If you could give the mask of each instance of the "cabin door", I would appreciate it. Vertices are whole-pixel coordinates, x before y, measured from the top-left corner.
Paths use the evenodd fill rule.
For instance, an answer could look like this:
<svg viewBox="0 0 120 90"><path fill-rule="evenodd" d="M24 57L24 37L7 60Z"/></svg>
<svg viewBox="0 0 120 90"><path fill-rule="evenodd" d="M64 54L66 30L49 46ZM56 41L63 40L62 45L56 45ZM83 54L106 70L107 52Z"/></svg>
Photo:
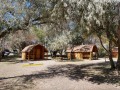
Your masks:
<svg viewBox="0 0 120 90"><path fill-rule="evenodd" d="M40 59L40 49L36 49L36 59Z"/></svg>

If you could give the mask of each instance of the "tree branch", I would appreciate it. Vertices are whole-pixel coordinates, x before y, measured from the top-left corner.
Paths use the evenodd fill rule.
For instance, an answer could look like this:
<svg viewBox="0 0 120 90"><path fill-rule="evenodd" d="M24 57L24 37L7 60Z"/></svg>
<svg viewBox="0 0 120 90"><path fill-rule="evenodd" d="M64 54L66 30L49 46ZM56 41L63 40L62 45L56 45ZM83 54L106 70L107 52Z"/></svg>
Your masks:
<svg viewBox="0 0 120 90"><path fill-rule="evenodd" d="M106 51L108 53L110 52L104 47L101 37L102 36L98 36L99 39L102 46Z"/></svg>

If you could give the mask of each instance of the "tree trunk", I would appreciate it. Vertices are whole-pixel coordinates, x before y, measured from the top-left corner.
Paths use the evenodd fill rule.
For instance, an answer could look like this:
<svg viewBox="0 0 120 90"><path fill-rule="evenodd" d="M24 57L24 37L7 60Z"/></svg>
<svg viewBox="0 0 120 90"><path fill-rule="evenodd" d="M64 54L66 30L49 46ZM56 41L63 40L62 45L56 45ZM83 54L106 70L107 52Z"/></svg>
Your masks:
<svg viewBox="0 0 120 90"><path fill-rule="evenodd" d="M116 68L120 71L120 26L119 26L117 31L118 41L118 59L116 64ZM119 23L120 25L120 22Z"/></svg>
<svg viewBox="0 0 120 90"><path fill-rule="evenodd" d="M116 65L116 67L119 71L120 69L120 40L118 40L118 59Z"/></svg>
<svg viewBox="0 0 120 90"><path fill-rule="evenodd" d="M115 65L112 57L112 42L113 41L109 40L109 59L110 61L111 69L115 69Z"/></svg>
<svg viewBox="0 0 120 90"><path fill-rule="evenodd" d="M110 62L111 68L111 69L115 69L115 65L112 57L112 46L111 48L112 44L112 42L113 41L109 40L109 50L106 49L103 44L102 40L100 36L98 36L99 39L102 46L106 51L108 54Z"/></svg>
<svg viewBox="0 0 120 90"><path fill-rule="evenodd" d="M111 69L115 69L115 65L112 57L112 54L110 52L109 57L111 68Z"/></svg>

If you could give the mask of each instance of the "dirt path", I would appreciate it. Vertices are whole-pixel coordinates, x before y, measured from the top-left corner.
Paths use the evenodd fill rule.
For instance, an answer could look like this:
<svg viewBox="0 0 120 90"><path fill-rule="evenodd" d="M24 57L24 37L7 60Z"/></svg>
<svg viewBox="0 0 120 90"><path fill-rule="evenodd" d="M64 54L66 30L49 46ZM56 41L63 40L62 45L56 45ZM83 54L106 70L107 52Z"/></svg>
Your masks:
<svg viewBox="0 0 120 90"><path fill-rule="evenodd" d="M106 64L104 59L99 59L101 60L87 61L89 60L84 61L74 62L57 62L53 60L43 61L37 61L19 62L20 63L12 62L0 62L1 69L0 70L0 90L120 90L120 86L118 85L120 82L119 83L120 77L118 76L111 75L114 73L110 73L110 71L105 68L106 69L102 69ZM33 65L28 65L30 64L35 64ZM104 71L107 70L108 72ZM108 67L107 65L106 67Z"/></svg>

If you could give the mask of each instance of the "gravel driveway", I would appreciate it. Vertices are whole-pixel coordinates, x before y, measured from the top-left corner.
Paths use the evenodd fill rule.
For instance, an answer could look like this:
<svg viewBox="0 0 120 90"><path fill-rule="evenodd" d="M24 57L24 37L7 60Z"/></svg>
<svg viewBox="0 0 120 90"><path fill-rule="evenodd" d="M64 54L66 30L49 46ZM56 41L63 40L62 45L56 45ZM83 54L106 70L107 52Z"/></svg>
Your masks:
<svg viewBox="0 0 120 90"><path fill-rule="evenodd" d="M58 62L53 60L41 61L36 61L18 62L0 62L0 68L1 66L0 73L0 90L120 90L120 86L115 83L114 84L114 79L112 82L112 79L108 80L110 82L104 81L107 79L103 75L98 77L96 73L100 73L99 70L92 73L90 72L89 76L87 73L89 71L88 69L92 67L87 68L88 66L101 63L99 64L105 63L105 60L103 59L99 59L101 60L97 60L89 61L89 60L73 62L67 61L69 62L63 61L65 62ZM33 66L27 64L39 64ZM92 78L96 75L96 77ZM25 66L26 65L28 66ZM87 69L87 72L86 71Z"/></svg>

